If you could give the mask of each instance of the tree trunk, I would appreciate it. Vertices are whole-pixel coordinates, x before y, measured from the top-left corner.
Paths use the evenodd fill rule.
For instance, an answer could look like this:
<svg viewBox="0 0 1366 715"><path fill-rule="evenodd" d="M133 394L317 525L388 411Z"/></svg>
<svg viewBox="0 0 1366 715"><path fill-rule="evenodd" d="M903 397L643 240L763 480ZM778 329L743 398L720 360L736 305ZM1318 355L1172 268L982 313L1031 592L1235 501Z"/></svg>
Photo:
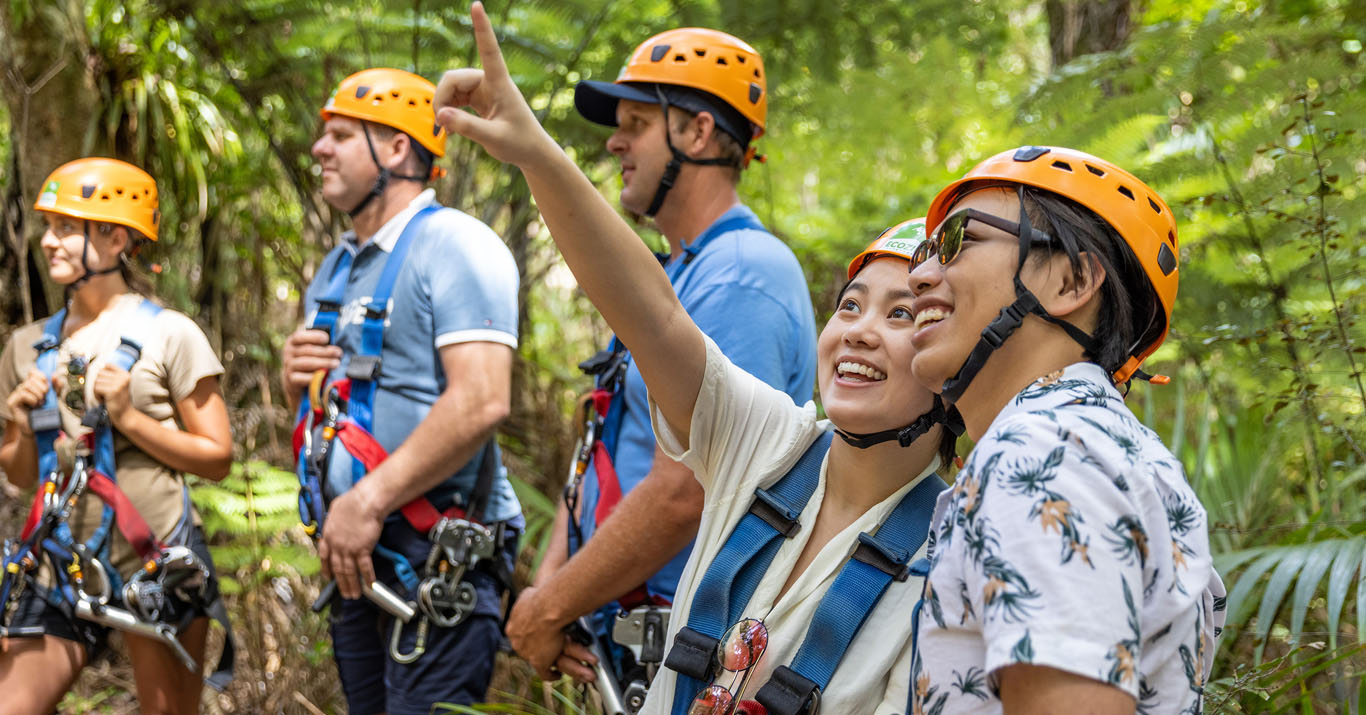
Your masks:
<svg viewBox="0 0 1366 715"><path fill-rule="evenodd" d="M1053 67L1059 67L1082 55L1116 50L1122 47L1135 27L1134 19L1141 9L1142 0L1046 0L1046 11L1049 24L1049 38Z"/></svg>
<svg viewBox="0 0 1366 715"><path fill-rule="evenodd" d="M26 323L60 299L56 286L45 296L43 284L30 282L30 254L42 226L30 211L42 181L56 166L80 156L89 108L99 106L98 93L88 74L83 38L72 37L65 13L73 12L83 28L83 14L78 6L41 4L37 7L0 1L0 42L7 50L0 58L0 91L9 113L11 149L0 209L0 285L17 288L0 291L0 308L7 323Z"/></svg>

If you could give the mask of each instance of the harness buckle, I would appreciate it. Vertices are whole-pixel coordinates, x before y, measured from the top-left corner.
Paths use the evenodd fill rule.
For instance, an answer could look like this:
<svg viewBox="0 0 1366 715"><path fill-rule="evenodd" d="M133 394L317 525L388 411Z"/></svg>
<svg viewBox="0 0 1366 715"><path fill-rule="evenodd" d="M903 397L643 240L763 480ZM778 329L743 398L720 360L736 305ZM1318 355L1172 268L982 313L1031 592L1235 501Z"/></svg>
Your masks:
<svg viewBox="0 0 1366 715"><path fill-rule="evenodd" d="M353 355L350 360L345 373L348 378L355 380L364 380L373 381L378 379L380 373L381 357L377 355Z"/></svg>
<svg viewBox="0 0 1366 715"><path fill-rule="evenodd" d="M368 320L384 320L387 316L387 307L377 307L372 304L365 307L365 318Z"/></svg>
<svg viewBox="0 0 1366 715"><path fill-rule="evenodd" d="M710 683L714 679L716 664L716 649L720 640L695 630L689 626L685 626L676 633L673 645L670 649L663 665L680 674L692 677L705 683Z"/></svg>
<svg viewBox="0 0 1366 715"><path fill-rule="evenodd" d="M999 315L981 332L981 339L991 345L993 349L999 348L1012 333L1022 325L1024 317L1029 312L1017 300L1002 309Z"/></svg>
<svg viewBox="0 0 1366 715"><path fill-rule="evenodd" d="M786 538L793 538L800 530L799 517L801 511L796 509L784 499L771 491L762 488L755 490L755 498L748 512L763 520Z"/></svg>
<svg viewBox="0 0 1366 715"><path fill-rule="evenodd" d="M102 405L96 405L87 409L83 415L81 421L81 425L88 428L95 429L99 428L109 423L109 416L106 407Z"/></svg>
<svg viewBox="0 0 1366 715"><path fill-rule="evenodd" d="M59 410L55 407L30 410L29 418L30 426L35 433L57 430L61 429L61 418Z"/></svg>
<svg viewBox="0 0 1366 715"><path fill-rule="evenodd" d="M756 694L755 699L762 705L770 715L815 715L819 712L821 689L819 685L786 665L775 668L768 682L764 684Z"/></svg>
<svg viewBox="0 0 1366 715"><path fill-rule="evenodd" d="M870 534L865 532L859 534L859 544L851 558L872 566L889 575L899 583L907 580L911 572L909 565L912 554Z"/></svg>

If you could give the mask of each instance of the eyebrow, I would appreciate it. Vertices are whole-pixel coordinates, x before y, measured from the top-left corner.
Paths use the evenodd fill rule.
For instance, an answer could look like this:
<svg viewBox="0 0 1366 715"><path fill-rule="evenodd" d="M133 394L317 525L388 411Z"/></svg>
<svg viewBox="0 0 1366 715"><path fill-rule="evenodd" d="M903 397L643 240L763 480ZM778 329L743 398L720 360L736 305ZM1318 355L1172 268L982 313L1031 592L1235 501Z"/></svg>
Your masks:
<svg viewBox="0 0 1366 715"><path fill-rule="evenodd" d="M913 291L906 288L889 291L888 295L890 299L894 301L901 300L912 300L916 297ZM870 292L867 285L858 280L854 280L849 283L842 293L847 293L857 290L866 294Z"/></svg>

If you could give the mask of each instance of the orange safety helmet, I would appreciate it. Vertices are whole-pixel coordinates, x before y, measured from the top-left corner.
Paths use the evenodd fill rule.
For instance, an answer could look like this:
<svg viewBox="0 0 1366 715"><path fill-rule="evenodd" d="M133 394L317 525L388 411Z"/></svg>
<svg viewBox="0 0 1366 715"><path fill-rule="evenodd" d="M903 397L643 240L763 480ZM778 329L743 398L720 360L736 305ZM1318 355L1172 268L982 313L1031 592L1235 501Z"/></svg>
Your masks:
<svg viewBox="0 0 1366 715"><path fill-rule="evenodd" d="M372 68L355 73L342 80L336 91L319 112L325 121L335 115L344 116L385 125L406 133L438 158L444 156L447 132L435 121L433 102L435 90L433 83L413 73L391 68Z"/></svg>
<svg viewBox="0 0 1366 715"><path fill-rule="evenodd" d="M157 241L160 218L157 187L153 178L140 168L116 159L94 157L74 160L61 165L48 176L34 205L33 209L86 220L118 224L134 230L150 240Z"/></svg>
<svg viewBox="0 0 1366 715"><path fill-rule="evenodd" d="M657 34L639 45L626 62L615 82L583 81L576 86L575 103L578 111L590 121L609 126L617 126L615 113L618 100L625 99L648 103L659 103L658 96L633 85L640 83L686 87L712 95L739 114L739 118L716 116L718 126L744 144L764 134L767 110L766 78L761 57L752 46L729 34L705 28L680 28ZM682 107L691 111L702 111L679 102Z"/></svg>
<svg viewBox="0 0 1366 715"><path fill-rule="evenodd" d="M1005 182L1028 185L1055 193L1088 208L1115 229L1138 260L1161 307L1163 324L1140 336L1129 359L1114 374L1115 383L1124 383L1136 372L1140 364L1160 346L1168 334L1177 291L1179 254L1175 219L1169 207L1157 193L1130 173L1112 163L1080 151L1058 147L1026 146L998 154L980 163L959 180L947 185L933 200L927 215L927 224L937 228L946 216L951 205L961 197L970 184L985 182Z"/></svg>
<svg viewBox="0 0 1366 715"><path fill-rule="evenodd" d="M926 240L926 218L913 218L886 229L849 263L847 277L850 281L863 267L877 258L886 257L900 258L909 262L916 249Z"/></svg>

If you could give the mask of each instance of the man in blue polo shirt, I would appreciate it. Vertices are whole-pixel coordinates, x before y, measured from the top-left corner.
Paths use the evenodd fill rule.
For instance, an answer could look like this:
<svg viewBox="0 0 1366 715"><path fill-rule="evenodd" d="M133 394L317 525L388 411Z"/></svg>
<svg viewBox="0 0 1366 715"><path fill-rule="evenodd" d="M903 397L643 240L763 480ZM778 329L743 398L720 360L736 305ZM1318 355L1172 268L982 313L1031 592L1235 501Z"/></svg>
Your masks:
<svg viewBox="0 0 1366 715"><path fill-rule="evenodd" d="M735 192L740 173L754 153L749 143L762 133L766 114L766 78L758 52L737 38L712 30L684 28L653 36L635 50L615 83L583 81L576 87L576 108L588 120L616 128L606 146L621 161L621 203L628 212L652 217L671 248L661 260L680 299L692 317L734 363L803 403L811 398L816 365L814 318L803 272L791 251L764 228ZM618 374L606 350L596 361L599 412L605 415L590 467L569 499L578 498L576 513L561 504L552 543L531 588L524 591L512 613L507 631L514 648L543 675L584 670L564 654L564 626L597 609L608 618L621 607L671 601L700 519L703 494L690 470L659 453L650 424L645 384L627 353ZM603 635L611 624L600 617L596 626Z"/></svg>
<svg viewBox="0 0 1366 715"><path fill-rule="evenodd" d="M329 388L350 383L349 400L339 403L353 421L364 423L359 384L374 384L368 428L388 456L377 464L352 454L356 423L331 442L320 490L328 508L318 548L324 574L336 579L341 598L333 601L331 615L335 655L350 713L428 713L435 702L467 704L484 700L500 638L501 600L524 520L501 463L493 432L509 411L511 365L516 344L518 273L510 252L492 230L471 216L436 204L432 189L423 189L444 149L445 133L434 125L431 82L401 70L371 69L346 78L323 110L324 129L312 152L321 169L323 199L350 214L353 227L326 258L305 295L306 326L316 326L319 314L337 316L332 331L303 328L288 338L283 353L283 380L291 402L298 404L316 371L327 372ZM455 620L451 609L430 608L417 594L432 547L429 522L456 515L487 528L494 545L451 591L475 596ZM376 579L408 601L424 602L406 627L366 597ZM375 371L354 369L374 362L364 336L382 324L382 343ZM386 307L374 311L371 297L385 294L384 269L396 270ZM431 508L429 520L412 516L414 504Z"/></svg>

